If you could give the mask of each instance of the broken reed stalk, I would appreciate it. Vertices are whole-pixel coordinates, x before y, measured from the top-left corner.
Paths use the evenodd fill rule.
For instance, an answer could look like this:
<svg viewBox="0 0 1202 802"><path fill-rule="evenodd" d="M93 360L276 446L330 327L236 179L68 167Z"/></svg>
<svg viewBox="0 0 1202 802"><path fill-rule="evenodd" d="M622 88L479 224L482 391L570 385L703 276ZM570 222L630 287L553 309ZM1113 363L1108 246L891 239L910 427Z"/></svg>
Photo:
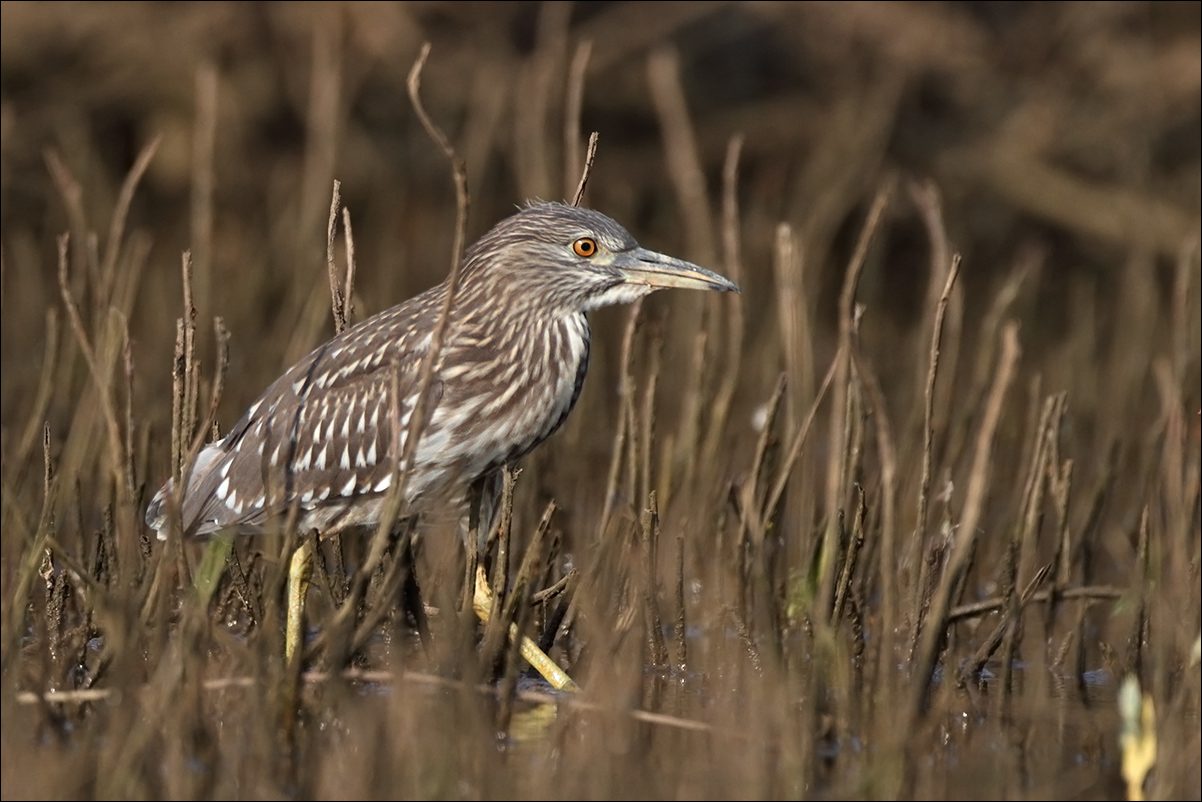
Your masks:
<svg viewBox="0 0 1202 802"><path fill-rule="evenodd" d="M860 380L874 426L876 447L880 464L880 521L878 574L880 578L881 620L879 676L893 678L895 671L886 667L894 665L896 611L900 600L896 580L898 569L896 542L897 484L897 453L885 395L861 348L861 342L858 333L853 342L852 359L856 374ZM837 609L831 623L838 623Z"/></svg>
<svg viewBox="0 0 1202 802"><path fill-rule="evenodd" d="M630 305L623 337L618 392L621 405L617 419L611 452L611 460L607 476L605 497L596 533L598 542L604 537L618 499L618 489L622 474L621 467L626 451L627 440L630 439L629 424L633 399L634 385L631 372L635 336L642 319L642 298Z"/></svg>
<svg viewBox="0 0 1202 802"><path fill-rule="evenodd" d="M734 394L737 387L745 326L743 304L740 295L728 294L728 299L721 299L727 311L725 333L726 350L723 360L723 369L709 407L709 425L701 451L701 466L714 466L724 437ZM728 142L722 175L722 245L724 273L732 282L742 285L741 242L739 231L740 214L738 204L738 168L743 142L743 135L734 135Z"/></svg>
<svg viewBox="0 0 1202 802"><path fill-rule="evenodd" d="M494 618L507 625L499 631L511 633L499 697L501 701L497 724L501 731L508 729L517 693L518 675L523 666L522 655L530 642L524 634L530 622L533 610L532 599L535 587L543 571L547 537L556 506L552 499L547 505L534 532L529 541L510 592L502 604L495 604L487 626L492 626ZM563 672L556 665L554 677ZM565 688L573 690L576 686L572 683Z"/></svg>
<svg viewBox="0 0 1202 802"><path fill-rule="evenodd" d="M341 204L340 183L336 178L333 183L333 187L326 232L326 259L335 335L341 334L348 328L347 309L349 297L344 293L335 258L335 247L339 214ZM348 283L350 280L350 271L348 266Z"/></svg>
<svg viewBox="0 0 1202 802"><path fill-rule="evenodd" d="M644 550L643 605L645 629L652 667L659 669L666 667L668 656L662 630L662 623L656 590L658 578L658 545L660 530L659 513L655 491L651 491L648 496L648 504L640 516L642 545Z"/></svg>
<svg viewBox="0 0 1202 802"><path fill-rule="evenodd" d="M846 489L844 485L848 469L848 427L852 424L847 413L851 384L850 360L856 322L854 306L859 277L866 259L869 246L893 192L893 180L887 180L878 189L845 272L839 300L839 351L836 359L832 398L829 454L824 516L826 521L820 553L819 590L815 606L815 619L825 621L829 620L834 584L834 558L838 551L838 512L843 508Z"/></svg>
<svg viewBox="0 0 1202 802"><path fill-rule="evenodd" d="M392 430L397 433L393 446L403 445L403 452L393 451L397 456L393 482L384 503L380 520L373 537L367 559L361 570L370 574L378 566L387 546L389 533L402 515L405 504L405 491L428 415L433 376L457 293L461 265L465 244L467 219L470 203L467 184L466 166L441 129L433 122L422 103L420 94L421 74L430 51L430 42L425 42L408 75L407 87L411 104L426 132L448 160L456 190L456 221L449 273L444 283L446 290L443 303L431 335L429 347L422 364L414 396L416 400L406 426L401 424L399 406L394 402ZM400 387L393 386L394 401Z"/></svg>
<svg viewBox="0 0 1202 802"><path fill-rule="evenodd" d="M912 535L908 562L913 562L920 553L926 536L929 499L932 472L935 428L935 398L940 362L944 321L948 305L960 268L960 256L956 253L952 258L945 282L934 313L924 397L922 461L918 492L916 520ZM919 613L920 596L923 591L920 582L915 582L914 607L911 614L916 636ZM894 594L884 593L884 602L886 606L886 621L896 622L896 612L892 610ZM895 562L891 560L884 563L886 574L890 573ZM883 580L883 589L892 585L892 577Z"/></svg>
<svg viewBox="0 0 1202 802"><path fill-rule="evenodd" d="M490 532L490 541L494 541L492 573L488 583L492 596L492 613L486 622L481 650L483 667L489 672L504 647L506 634L512 621L504 616L504 611L511 610L509 586L510 560L510 546L513 515L513 496L516 471L506 466L502 471L502 486L500 496L496 503L500 505L495 526L495 541Z"/></svg>
<svg viewBox="0 0 1202 802"><path fill-rule="evenodd" d="M1016 322L1007 322L1002 330L998 369L986 400L986 405L978 430L962 516L953 540L951 553L934 594L928 614L921 624L920 642L911 668L911 685L900 732L908 732L926 708L940 647L947 635L948 613L954 600L953 591L964 581L975 543L989 481L994 439L1006 394L1020 355Z"/></svg>
<svg viewBox="0 0 1202 802"><path fill-rule="evenodd" d="M648 347L646 375L646 385L643 390L641 403L638 410L638 457L639 469L635 498L647 499L655 487L652 455L655 443L655 402L661 355L664 343L661 330L657 325ZM672 476L661 477L665 485L670 484Z"/></svg>
<svg viewBox="0 0 1202 802"><path fill-rule="evenodd" d="M776 306L785 371L789 383L791 402L786 410L785 437L792 437L796 430L798 415L802 406L812 399L814 381L813 358L814 353L809 307L804 285L806 270L805 252L798 241L798 237L789 223L781 222L776 225L773 247L773 278L776 291Z"/></svg>

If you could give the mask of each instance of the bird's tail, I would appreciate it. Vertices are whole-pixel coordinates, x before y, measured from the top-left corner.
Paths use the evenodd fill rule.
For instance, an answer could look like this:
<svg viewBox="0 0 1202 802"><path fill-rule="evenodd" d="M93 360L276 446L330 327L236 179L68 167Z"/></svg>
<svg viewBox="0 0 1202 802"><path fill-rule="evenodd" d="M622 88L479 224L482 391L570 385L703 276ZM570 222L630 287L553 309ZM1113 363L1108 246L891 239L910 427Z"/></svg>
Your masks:
<svg viewBox="0 0 1202 802"><path fill-rule="evenodd" d="M165 532L167 524L168 505L174 482L169 478L153 497L147 508L145 519L147 525L158 533L158 537L161 541L166 538ZM195 489L200 478L204 476L217 456L221 453L218 442L204 447L198 455L186 484L187 492ZM189 523L186 519L183 526L186 532Z"/></svg>

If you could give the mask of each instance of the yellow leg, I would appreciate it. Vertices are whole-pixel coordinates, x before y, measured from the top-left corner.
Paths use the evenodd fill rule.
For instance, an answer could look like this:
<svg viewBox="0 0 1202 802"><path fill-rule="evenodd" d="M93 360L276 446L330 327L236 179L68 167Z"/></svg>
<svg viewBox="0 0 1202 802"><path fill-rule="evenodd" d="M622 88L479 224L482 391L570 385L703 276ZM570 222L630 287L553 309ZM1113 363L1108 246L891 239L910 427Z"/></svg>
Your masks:
<svg viewBox="0 0 1202 802"><path fill-rule="evenodd" d="M520 635L520 651L523 657L554 687L559 690L575 692L579 690L579 686L547 655L528 637ZM492 612L492 594L482 567L477 567L473 607L480 620L487 621ZM509 634L511 638L519 638L517 627L510 624Z"/></svg>
<svg viewBox="0 0 1202 802"><path fill-rule="evenodd" d="M288 589L288 605L285 647L285 658L290 661L295 653L303 646L303 620L304 604L312 569L312 554L308 542L303 542L294 553L290 562ZM579 690L579 686L544 652L529 637L520 636L520 653L555 689L574 692ZM477 571L473 601L474 610L483 622L488 620L492 610L492 597L483 568L479 567ZM509 634L511 638L519 638L516 626L510 624Z"/></svg>
<svg viewBox="0 0 1202 802"><path fill-rule="evenodd" d="M305 599L312 571L312 555L308 541L303 541L294 553L291 560L289 573L285 654L286 660L290 661L299 648L303 646L303 616Z"/></svg>

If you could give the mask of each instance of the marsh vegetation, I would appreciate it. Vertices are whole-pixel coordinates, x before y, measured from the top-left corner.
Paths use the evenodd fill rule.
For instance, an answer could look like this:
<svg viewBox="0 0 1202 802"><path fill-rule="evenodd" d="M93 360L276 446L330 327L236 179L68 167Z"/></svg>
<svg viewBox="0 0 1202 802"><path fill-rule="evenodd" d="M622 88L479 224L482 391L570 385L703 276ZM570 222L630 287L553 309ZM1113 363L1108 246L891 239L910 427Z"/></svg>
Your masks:
<svg viewBox="0 0 1202 802"><path fill-rule="evenodd" d="M5 2L2 30L2 623L3 798L1127 798L1119 687L1130 679L1147 712L1153 767L1132 782L1152 798L1199 798L1202 704L1199 479L1201 76L1199 4L554 3L114 4ZM273 379L336 328L411 297L446 275L460 212L450 163L419 121L405 83L428 41L420 98L466 167L470 240L527 198L572 198L592 131L600 136L584 202L624 223L643 244L712 268L742 285L742 296L666 293L594 315L592 369L568 423L514 471L492 559L499 623L483 628L471 609L454 515L401 530L377 561L370 532L323 538L282 525L252 538L159 541L142 521L147 500L193 445L227 429ZM307 598L305 649L284 660L285 583L291 554L306 540L318 556ZM552 693L505 642L508 621L541 643L583 690Z"/></svg>

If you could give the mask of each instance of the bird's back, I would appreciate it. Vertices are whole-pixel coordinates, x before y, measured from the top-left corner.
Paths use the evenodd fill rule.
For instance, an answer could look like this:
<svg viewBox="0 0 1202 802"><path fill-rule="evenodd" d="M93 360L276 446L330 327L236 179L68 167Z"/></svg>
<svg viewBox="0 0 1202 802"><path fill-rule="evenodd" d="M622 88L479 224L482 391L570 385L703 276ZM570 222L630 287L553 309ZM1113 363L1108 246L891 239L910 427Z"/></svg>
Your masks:
<svg viewBox="0 0 1202 802"><path fill-rule="evenodd" d="M205 533L228 528L253 531L296 502L302 527L326 530L377 522L385 496L396 479L418 388L421 368L444 297L441 286L364 321L313 351L274 382L223 439L204 448L191 477L181 511L185 532ZM527 453L559 427L578 398L587 366L590 333L583 314L565 316L539 328L482 326L453 313L431 384L428 418L406 486L406 499L416 508L440 502L455 503L463 489L474 480ZM146 520L157 530L165 525L167 485L152 502Z"/></svg>
<svg viewBox="0 0 1202 802"><path fill-rule="evenodd" d="M554 203L531 205L497 224L467 251L427 399L428 421L422 428L412 468L400 464L417 399L421 372L448 291L444 284L358 324L312 352L271 385L224 439L203 449L186 485L181 512L185 532L256 528L295 503L300 510L300 526L328 531L341 526L376 523L390 487L403 475L411 512L435 502L453 500L467 485L527 453L555 431L570 412L580 392L588 362L590 338L586 312L600 306L627 302L667 287L737 291L737 285L696 265L642 248L624 228L600 212ZM169 485L151 503L146 521L157 530L164 528Z"/></svg>

